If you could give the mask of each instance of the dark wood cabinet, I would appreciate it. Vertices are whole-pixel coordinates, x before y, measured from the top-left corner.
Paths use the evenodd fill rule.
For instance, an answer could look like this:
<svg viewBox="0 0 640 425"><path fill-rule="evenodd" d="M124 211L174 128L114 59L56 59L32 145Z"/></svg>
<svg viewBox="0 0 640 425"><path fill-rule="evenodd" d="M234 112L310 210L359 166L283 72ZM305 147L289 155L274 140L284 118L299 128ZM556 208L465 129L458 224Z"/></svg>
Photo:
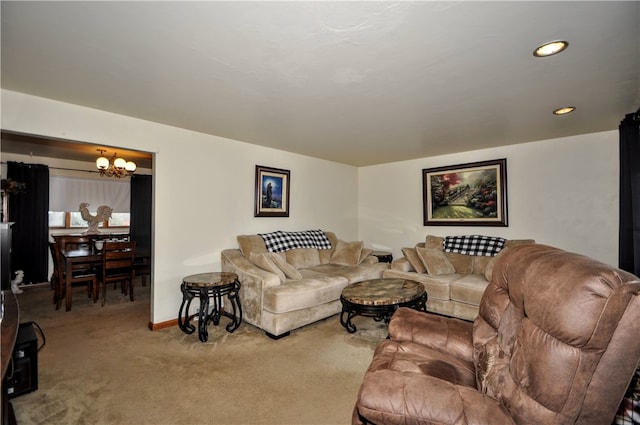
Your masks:
<svg viewBox="0 0 640 425"><path fill-rule="evenodd" d="M6 290L10 289L11 279L13 278L11 268L12 233L13 222L4 222L0 224L0 253L1 289Z"/></svg>
<svg viewBox="0 0 640 425"><path fill-rule="evenodd" d="M16 423L15 417L12 406L9 400L7 392L8 381L6 376L9 368L9 364L12 358L14 348L17 337L19 326L19 310L17 300L14 294L10 291L2 291L2 302L3 316L1 324L1 348L0 353L2 373L2 385L1 389L2 407L2 425L12 424Z"/></svg>

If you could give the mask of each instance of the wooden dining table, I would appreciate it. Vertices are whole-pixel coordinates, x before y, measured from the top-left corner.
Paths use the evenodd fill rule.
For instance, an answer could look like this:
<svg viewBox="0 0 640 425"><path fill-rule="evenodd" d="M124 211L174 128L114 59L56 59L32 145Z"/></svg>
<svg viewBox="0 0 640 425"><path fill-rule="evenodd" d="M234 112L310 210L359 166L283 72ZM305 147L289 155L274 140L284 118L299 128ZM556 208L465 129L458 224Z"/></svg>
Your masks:
<svg viewBox="0 0 640 425"><path fill-rule="evenodd" d="M64 296L66 299L65 303L66 311L71 310L72 300L72 287L71 283L72 271L74 267L81 264L88 265L101 269L102 267L102 251L95 248L95 244L90 244L69 249L61 250L62 261L65 269L65 284L66 290ZM150 250L136 250L136 258L146 258L150 257ZM62 297L58 297L58 309L61 302Z"/></svg>

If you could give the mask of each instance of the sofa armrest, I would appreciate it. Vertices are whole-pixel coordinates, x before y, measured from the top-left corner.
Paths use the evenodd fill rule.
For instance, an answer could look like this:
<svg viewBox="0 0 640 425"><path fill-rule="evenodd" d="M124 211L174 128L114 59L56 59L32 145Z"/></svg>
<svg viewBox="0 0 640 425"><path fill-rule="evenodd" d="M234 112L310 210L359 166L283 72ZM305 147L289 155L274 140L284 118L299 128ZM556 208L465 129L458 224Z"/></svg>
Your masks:
<svg viewBox="0 0 640 425"><path fill-rule="evenodd" d="M361 263L362 264L375 264L379 262L379 258L373 255L367 255L369 256L365 257Z"/></svg>
<svg viewBox="0 0 640 425"><path fill-rule="evenodd" d="M437 351L443 352L462 360L473 363L473 342L472 337L473 323L450 317L441 316L429 313L421 312L405 307L397 310L392 317L388 327L390 339L396 341L409 341Z"/></svg>
<svg viewBox="0 0 640 425"><path fill-rule="evenodd" d="M240 295L243 312L243 319L260 327L263 307L264 289L268 287L280 285L280 278L274 274L257 267L246 258L239 249L228 249L221 252L221 268L223 272L229 272L236 273L240 282Z"/></svg>
<svg viewBox="0 0 640 425"><path fill-rule="evenodd" d="M230 249L222 251L221 255L222 271L227 272L232 272L238 274L242 286L251 286L264 288L281 284L279 277L275 274L267 271L256 266L245 257L239 249Z"/></svg>
<svg viewBox="0 0 640 425"><path fill-rule="evenodd" d="M464 423L469 425L500 424L506 425L515 423L508 413L496 400L472 387L457 385L435 377L416 373L401 373L391 370L382 370L366 373L358 397L351 424L357 425L373 423L377 424L400 425L424 423L433 424L457 424Z"/></svg>
<svg viewBox="0 0 640 425"><path fill-rule="evenodd" d="M391 264L391 269L396 270L402 271L406 272L415 271L407 259L403 257L401 257L393 260Z"/></svg>

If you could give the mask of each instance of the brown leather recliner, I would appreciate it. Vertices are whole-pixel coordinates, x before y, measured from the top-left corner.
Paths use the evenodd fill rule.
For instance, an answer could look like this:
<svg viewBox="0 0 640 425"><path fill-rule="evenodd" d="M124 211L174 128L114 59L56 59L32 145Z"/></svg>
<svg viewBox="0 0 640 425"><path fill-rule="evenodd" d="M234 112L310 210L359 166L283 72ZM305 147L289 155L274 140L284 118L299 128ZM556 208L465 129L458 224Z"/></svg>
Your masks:
<svg viewBox="0 0 640 425"><path fill-rule="evenodd" d="M640 281L636 276L580 255L541 245L527 245L508 249L497 259L491 282L483 296L478 317L473 323L402 308L395 313L389 325L390 338L379 344L363 380L354 411L353 424L537 424L610 424L640 359Z"/></svg>

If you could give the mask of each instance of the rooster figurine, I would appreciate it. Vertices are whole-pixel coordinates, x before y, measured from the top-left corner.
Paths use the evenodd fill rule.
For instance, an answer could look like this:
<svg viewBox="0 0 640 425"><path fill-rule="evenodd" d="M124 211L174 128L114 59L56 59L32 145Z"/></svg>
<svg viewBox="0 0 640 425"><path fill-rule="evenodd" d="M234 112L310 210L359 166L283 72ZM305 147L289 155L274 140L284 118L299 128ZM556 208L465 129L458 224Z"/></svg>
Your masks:
<svg viewBox="0 0 640 425"><path fill-rule="evenodd" d="M111 207L103 205L98 207L96 215L94 216L91 215L88 208L90 204L88 203L80 203L79 209L82 219L88 222L89 226L87 230L82 234L99 234L100 232L98 228L99 223L104 221L111 217L112 211L113 211Z"/></svg>

